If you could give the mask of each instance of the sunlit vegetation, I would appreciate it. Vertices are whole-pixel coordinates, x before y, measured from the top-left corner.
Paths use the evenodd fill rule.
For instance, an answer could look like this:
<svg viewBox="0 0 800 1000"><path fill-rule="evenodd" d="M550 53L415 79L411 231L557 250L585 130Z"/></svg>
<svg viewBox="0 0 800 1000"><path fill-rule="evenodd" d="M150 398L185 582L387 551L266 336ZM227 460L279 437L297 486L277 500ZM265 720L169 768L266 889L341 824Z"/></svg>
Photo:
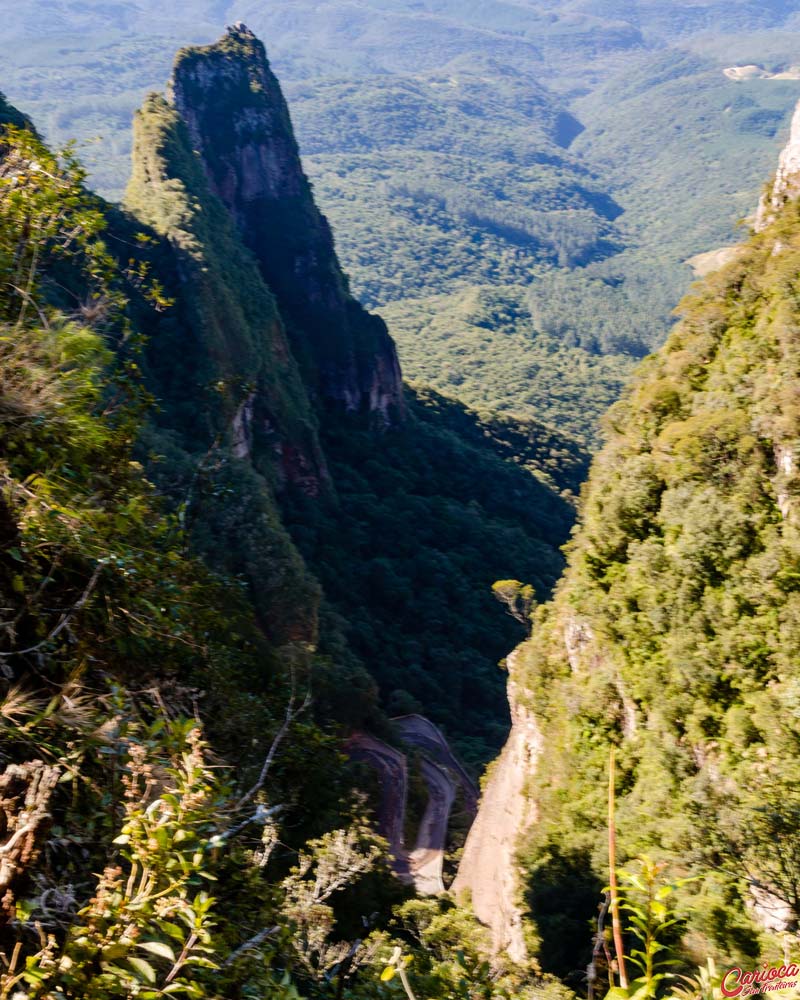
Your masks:
<svg viewBox="0 0 800 1000"><path fill-rule="evenodd" d="M602 775L610 743L618 747L619 838L626 857L647 851L673 863L683 874L703 874L684 889L692 931L717 958L778 954L778 944L760 931L763 914L752 907L764 885L772 905L788 908L787 927L795 921L797 872L790 840L797 810L798 732L794 702L797 685L798 567L796 443L800 429L797 401L797 276L800 265L798 204L790 203L769 229L753 237L737 261L706 280L681 306L682 320L662 350L642 363L625 395L607 416L607 442L594 463L583 501L581 526L568 548L568 568L553 603L535 615L532 640L521 649L519 681L526 685L552 752L542 757L535 785L541 818L526 848L531 904L545 942L563 931L564 911L553 912L543 887L568 893L570 920L591 917L591 877L602 880L605 853L596 827L603 801Z"/></svg>

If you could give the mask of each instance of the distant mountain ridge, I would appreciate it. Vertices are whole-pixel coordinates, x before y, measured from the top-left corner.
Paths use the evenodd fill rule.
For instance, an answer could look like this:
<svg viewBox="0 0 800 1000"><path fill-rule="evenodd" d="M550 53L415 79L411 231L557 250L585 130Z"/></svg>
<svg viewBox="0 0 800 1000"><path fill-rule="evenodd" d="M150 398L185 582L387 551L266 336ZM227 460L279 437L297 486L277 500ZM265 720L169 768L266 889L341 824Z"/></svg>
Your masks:
<svg viewBox="0 0 800 1000"><path fill-rule="evenodd" d="M547 302L553 293L570 323L552 342L553 322L533 327L537 354L554 353L553 377L542 381L534 395L547 394L551 412L593 443L598 440L597 414L607 404L606 386L620 385L634 359L662 343L671 324L671 311L692 278L689 259L735 240L737 219L751 207L777 146L776 136L796 99L798 82L786 79L730 81L722 72L733 61L762 64L771 75L795 62L800 36L797 14L787 2L623 3L570 0L474 3L392 0L362 2L286 0L266 5L237 0L218 6L198 1L166 15L152 0L103 8L87 32L83 13L60 0L51 5L52 20L34 38L25 2L9 16L6 86L50 137L91 139L85 155L103 192L119 197L128 171L129 117L145 90L168 77L174 47L213 40L225 20L241 18L265 38L291 102L300 146L321 208L330 221L354 296L371 310L396 305L401 358L408 376L450 394L461 392L453 372L468 347L458 332L436 341L432 358L424 347L432 333L426 315L439 295L460 303L491 290L513 303L524 285L524 298ZM580 351L607 354L615 371L585 414L574 409L575 382L560 373L583 372L596 365ZM497 329L476 382L464 379L463 399L474 404L486 390L496 398L504 385L503 330ZM514 392L508 406L524 418L539 416L524 392ZM59 104L36 82L45 73L58 84ZM592 329L591 314L598 312L600 336ZM580 391L593 394L589 376ZM519 329L529 329L523 309ZM518 370L515 385L528 381Z"/></svg>

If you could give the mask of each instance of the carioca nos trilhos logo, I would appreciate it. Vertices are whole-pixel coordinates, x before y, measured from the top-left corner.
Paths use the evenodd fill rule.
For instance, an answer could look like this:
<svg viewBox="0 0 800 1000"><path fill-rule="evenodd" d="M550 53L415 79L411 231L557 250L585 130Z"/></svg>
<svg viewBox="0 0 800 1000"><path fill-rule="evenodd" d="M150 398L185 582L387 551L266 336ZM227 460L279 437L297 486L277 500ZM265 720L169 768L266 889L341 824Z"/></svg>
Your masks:
<svg viewBox="0 0 800 1000"><path fill-rule="evenodd" d="M775 991L789 990L797 987L800 976L800 966L794 963L775 966L764 963L763 967L747 971L735 966L728 970L722 978L721 990L725 997L740 997Z"/></svg>

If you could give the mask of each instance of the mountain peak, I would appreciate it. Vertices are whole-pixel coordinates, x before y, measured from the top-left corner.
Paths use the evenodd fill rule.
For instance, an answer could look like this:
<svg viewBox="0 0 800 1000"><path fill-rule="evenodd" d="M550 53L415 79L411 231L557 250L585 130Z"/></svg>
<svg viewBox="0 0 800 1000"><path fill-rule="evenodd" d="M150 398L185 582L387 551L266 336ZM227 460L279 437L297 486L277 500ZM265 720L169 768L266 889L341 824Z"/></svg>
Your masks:
<svg viewBox="0 0 800 1000"><path fill-rule="evenodd" d="M385 422L392 422L402 414L402 381L395 348L382 319L366 312L352 296L337 257L330 225L315 204L310 184L304 172L289 113L281 88L269 65L264 45L239 21L215 44L184 49L178 54L169 90L170 99L188 128L194 150L198 153L211 187L229 211L244 242L257 259L262 276L278 300L296 356L313 396L348 410L374 413Z"/></svg>
<svg viewBox="0 0 800 1000"><path fill-rule="evenodd" d="M256 38L255 34L241 21L238 21L233 24L226 27L226 31L228 35L237 36L254 39Z"/></svg>

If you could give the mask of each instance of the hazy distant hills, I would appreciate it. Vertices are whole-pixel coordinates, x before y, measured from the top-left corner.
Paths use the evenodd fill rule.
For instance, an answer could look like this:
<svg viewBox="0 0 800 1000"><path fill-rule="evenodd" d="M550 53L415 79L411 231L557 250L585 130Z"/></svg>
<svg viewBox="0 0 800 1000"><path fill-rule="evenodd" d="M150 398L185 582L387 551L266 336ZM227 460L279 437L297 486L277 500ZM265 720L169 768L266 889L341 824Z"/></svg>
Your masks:
<svg viewBox="0 0 800 1000"><path fill-rule="evenodd" d="M284 80L307 170L331 222L355 292L373 307L391 306L407 374L477 404L489 399L533 417L532 400L547 396L550 416L593 437L597 414L615 394L634 357L663 342L674 306L692 278L686 259L737 239L737 221L753 208L800 93L800 80L731 80L722 73L728 65L757 63L772 71L800 62L800 16L790 2L644 2L605 0L419 0L188 2L170 11L150 0L127 3L24 2L5 16L6 56L0 86L53 140L102 138L82 149L96 187L113 198L121 192L128 170L130 113L148 89L163 84L176 45L211 40L224 23L242 19L266 41L271 60ZM452 362L469 349L456 324L430 323L431 309L446 295L445 316L469 316L476 296L504 299L521 319L518 333L554 360L547 379L523 394L506 389L529 379L508 379L507 324L488 330L492 343L454 380ZM576 417L571 372L585 372L584 392L605 386ZM592 354L613 354L616 377L595 379Z"/></svg>

